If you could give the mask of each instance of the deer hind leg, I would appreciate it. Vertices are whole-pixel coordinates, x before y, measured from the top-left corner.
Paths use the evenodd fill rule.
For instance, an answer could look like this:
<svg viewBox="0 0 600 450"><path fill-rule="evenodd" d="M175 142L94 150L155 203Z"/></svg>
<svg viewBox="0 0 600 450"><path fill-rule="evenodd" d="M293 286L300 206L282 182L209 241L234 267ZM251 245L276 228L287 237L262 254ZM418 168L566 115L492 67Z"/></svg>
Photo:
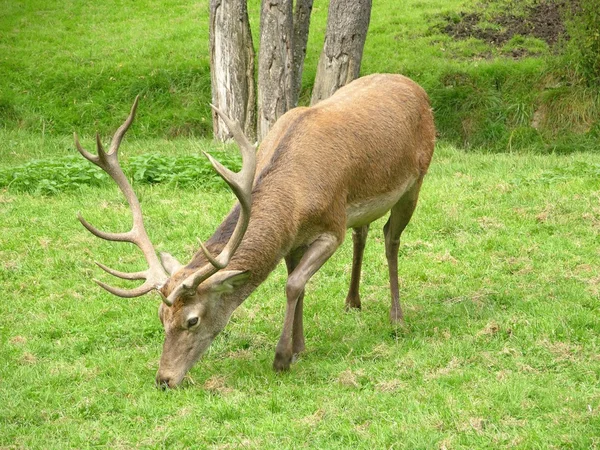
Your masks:
<svg viewBox="0 0 600 450"><path fill-rule="evenodd" d="M297 337L301 332L302 299L306 283L310 279L335 251L341 242L340 238L332 234L323 234L308 247L288 277L286 285L286 292L287 302L284 323L282 333L276 348L275 356L273 367L277 372L289 369L294 353L294 327L296 323ZM300 345L299 337L295 344Z"/></svg>
<svg viewBox="0 0 600 450"><path fill-rule="evenodd" d="M350 286L345 302L346 311L352 308L361 309L361 304L359 292L359 287L364 250L369 229L369 225L365 225L361 227L355 228L354 227L352 236L353 240L353 259Z"/></svg>
<svg viewBox="0 0 600 450"><path fill-rule="evenodd" d="M417 203L419 191L423 180L419 179L401 198L392 208L389 219L384 227L385 246L389 272L391 298L390 319L392 323L403 323L403 313L399 301L398 260L400 237L406 226L409 222L415 209Z"/></svg>

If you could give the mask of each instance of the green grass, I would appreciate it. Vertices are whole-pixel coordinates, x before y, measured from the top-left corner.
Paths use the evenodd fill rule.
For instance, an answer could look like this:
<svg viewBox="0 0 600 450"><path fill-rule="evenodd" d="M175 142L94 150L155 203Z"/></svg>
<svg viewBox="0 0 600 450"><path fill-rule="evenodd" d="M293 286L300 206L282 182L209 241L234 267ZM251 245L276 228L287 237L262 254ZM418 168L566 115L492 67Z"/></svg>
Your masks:
<svg viewBox="0 0 600 450"><path fill-rule="evenodd" d="M362 288L363 312L342 312L350 272L351 244L349 239L309 284L305 306L307 351L286 375L272 373L271 364L284 313L285 268L281 265L240 308L181 390L161 391L152 386L164 334L155 312L160 301L157 295L128 300L113 297L92 283L91 277L107 278L93 264L93 259L121 268L143 267L141 255L127 245L105 243L86 232L75 220L76 210L97 226L113 230L124 229L131 223L126 205L113 186L85 187L48 197L0 190L0 279L5 295L0 323L0 447L33 448L143 447L204 448L511 448L598 448L600 444L600 318L598 181L600 157L589 152L563 156L467 154L442 143L438 147L414 217L403 238L400 260L401 293L408 328L394 331L387 318L389 303L381 220L373 225L366 250ZM136 184L151 237L160 250L168 250L184 261L196 250L196 237L207 238L233 203L233 196L225 190L179 189L167 184ZM123 143L124 153L142 147L154 152L168 141ZM179 142L177 152L195 154L197 144Z"/></svg>
<svg viewBox="0 0 600 450"><path fill-rule="evenodd" d="M102 2L45 0L11 1L0 1L3 14L0 19L0 127L17 133L21 130L38 135L60 137L76 131L91 136L97 129L106 136L120 124L121 112L127 110L136 94L143 96L134 137L209 137L212 130L209 107L210 87L208 48L208 2L163 1L159 3L146 0L125 3L112 0ZM561 59L542 40L517 36L499 49L478 39L457 40L443 34L440 28L448 17L458 17L460 11L479 11L487 18L502 12L523 13L526 2L496 0L482 5L475 0L435 0L402 2L383 0L374 3L363 59L362 73L385 72L404 73L422 84L430 95L436 114L436 122L440 137L461 146L499 152L519 149L565 153L584 150L597 151L600 133L600 98L598 89L583 86L571 71L572 61ZM327 1L317 1L314 6L306 60L301 102L308 103L326 26ZM259 43L259 0L251 0L249 6L255 46ZM535 56L516 61L508 56L513 49L527 50Z"/></svg>
<svg viewBox="0 0 600 450"><path fill-rule="evenodd" d="M71 133L78 130L90 151L96 129L106 141L126 115L135 95L143 94L136 121L122 147L121 156L143 206L147 228L156 246L186 261L197 249L197 238L207 239L235 200L198 156L207 150L234 164L239 160L230 147L210 142L207 2L155 2L0 0L0 281L4 295L0 317L0 448L346 448L600 448L600 252L598 89L580 84L563 59L538 40L517 37L498 49L476 39L456 41L438 32L441 19L475 8L475 0L377 1L374 5L362 72L405 72L426 87L432 99L440 141L414 217L403 238L400 259L401 294L408 327L397 331L387 322L389 299L381 220L372 226L365 255L361 312L343 313L351 260L350 238L310 283L305 304L306 352L288 374L273 374L271 364L284 313L285 270L282 264L243 305L180 390L159 391L153 385L164 334L156 313L158 296L126 300L110 296L91 281L93 277L109 280L93 263L94 259L122 269L143 268L143 258L131 245L105 243L86 232L76 220L77 210L101 229L126 230L131 220L125 201L106 179L96 179L90 165L76 156ZM326 25L327 2L315 2L301 101L308 101ZM509 8L521 13L524 2L488 1L485 18ZM539 56L516 61L504 55L523 47ZM249 6L256 46L259 0L251 0ZM454 147L479 149L475 154Z"/></svg>

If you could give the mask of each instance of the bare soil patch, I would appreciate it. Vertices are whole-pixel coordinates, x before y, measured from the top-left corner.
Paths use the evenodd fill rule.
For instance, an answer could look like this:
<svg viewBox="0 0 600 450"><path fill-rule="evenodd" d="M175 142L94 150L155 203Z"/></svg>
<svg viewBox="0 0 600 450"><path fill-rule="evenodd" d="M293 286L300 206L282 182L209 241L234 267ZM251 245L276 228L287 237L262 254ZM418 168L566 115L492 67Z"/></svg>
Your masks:
<svg viewBox="0 0 600 450"><path fill-rule="evenodd" d="M541 0L526 8L524 16L510 13L500 14L486 18L482 12L462 12L457 15L443 17L444 21L439 27L446 34L457 39L477 38L489 44L499 47L511 40L514 36L533 37L543 40L551 47L555 45L562 39L568 39L565 23L565 12L568 7L573 7L573 3L566 0ZM528 50L521 48L513 49L513 57L519 58L528 54ZM480 9L485 10L485 2Z"/></svg>

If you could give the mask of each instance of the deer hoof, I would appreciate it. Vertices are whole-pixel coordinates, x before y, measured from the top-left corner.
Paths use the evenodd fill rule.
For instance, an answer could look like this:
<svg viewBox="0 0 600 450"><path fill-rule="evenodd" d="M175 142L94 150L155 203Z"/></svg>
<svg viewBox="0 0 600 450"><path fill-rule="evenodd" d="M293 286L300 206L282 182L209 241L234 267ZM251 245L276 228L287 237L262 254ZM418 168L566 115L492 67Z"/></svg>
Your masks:
<svg viewBox="0 0 600 450"><path fill-rule="evenodd" d="M355 309L360 310L361 310L361 304L360 297L356 296L356 297L347 296L345 303L345 311L348 312Z"/></svg>
<svg viewBox="0 0 600 450"><path fill-rule="evenodd" d="M295 343L293 346L293 357L292 362L296 362L295 361L300 353L304 352L305 348L305 346L304 342L299 342L301 343Z"/></svg>
<svg viewBox="0 0 600 450"><path fill-rule="evenodd" d="M392 324L402 326L400 325L404 325L403 313L402 313L401 309L392 307L390 311L390 320Z"/></svg>
<svg viewBox="0 0 600 450"><path fill-rule="evenodd" d="M276 353L275 358L273 364L273 369L277 372L281 372L289 370L292 360L293 354L287 355Z"/></svg>

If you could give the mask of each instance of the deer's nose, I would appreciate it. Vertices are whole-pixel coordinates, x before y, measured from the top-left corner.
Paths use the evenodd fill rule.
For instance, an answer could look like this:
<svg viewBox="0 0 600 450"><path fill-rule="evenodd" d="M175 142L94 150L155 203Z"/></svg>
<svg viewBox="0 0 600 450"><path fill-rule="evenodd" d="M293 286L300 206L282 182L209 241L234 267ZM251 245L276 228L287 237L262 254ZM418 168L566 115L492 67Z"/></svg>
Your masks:
<svg viewBox="0 0 600 450"><path fill-rule="evenodd" d="M171 377L167 376L164 376L159 373L157 373L156 378L156 384L158 388L163 389L163 390L171 387Z"/></svg>

